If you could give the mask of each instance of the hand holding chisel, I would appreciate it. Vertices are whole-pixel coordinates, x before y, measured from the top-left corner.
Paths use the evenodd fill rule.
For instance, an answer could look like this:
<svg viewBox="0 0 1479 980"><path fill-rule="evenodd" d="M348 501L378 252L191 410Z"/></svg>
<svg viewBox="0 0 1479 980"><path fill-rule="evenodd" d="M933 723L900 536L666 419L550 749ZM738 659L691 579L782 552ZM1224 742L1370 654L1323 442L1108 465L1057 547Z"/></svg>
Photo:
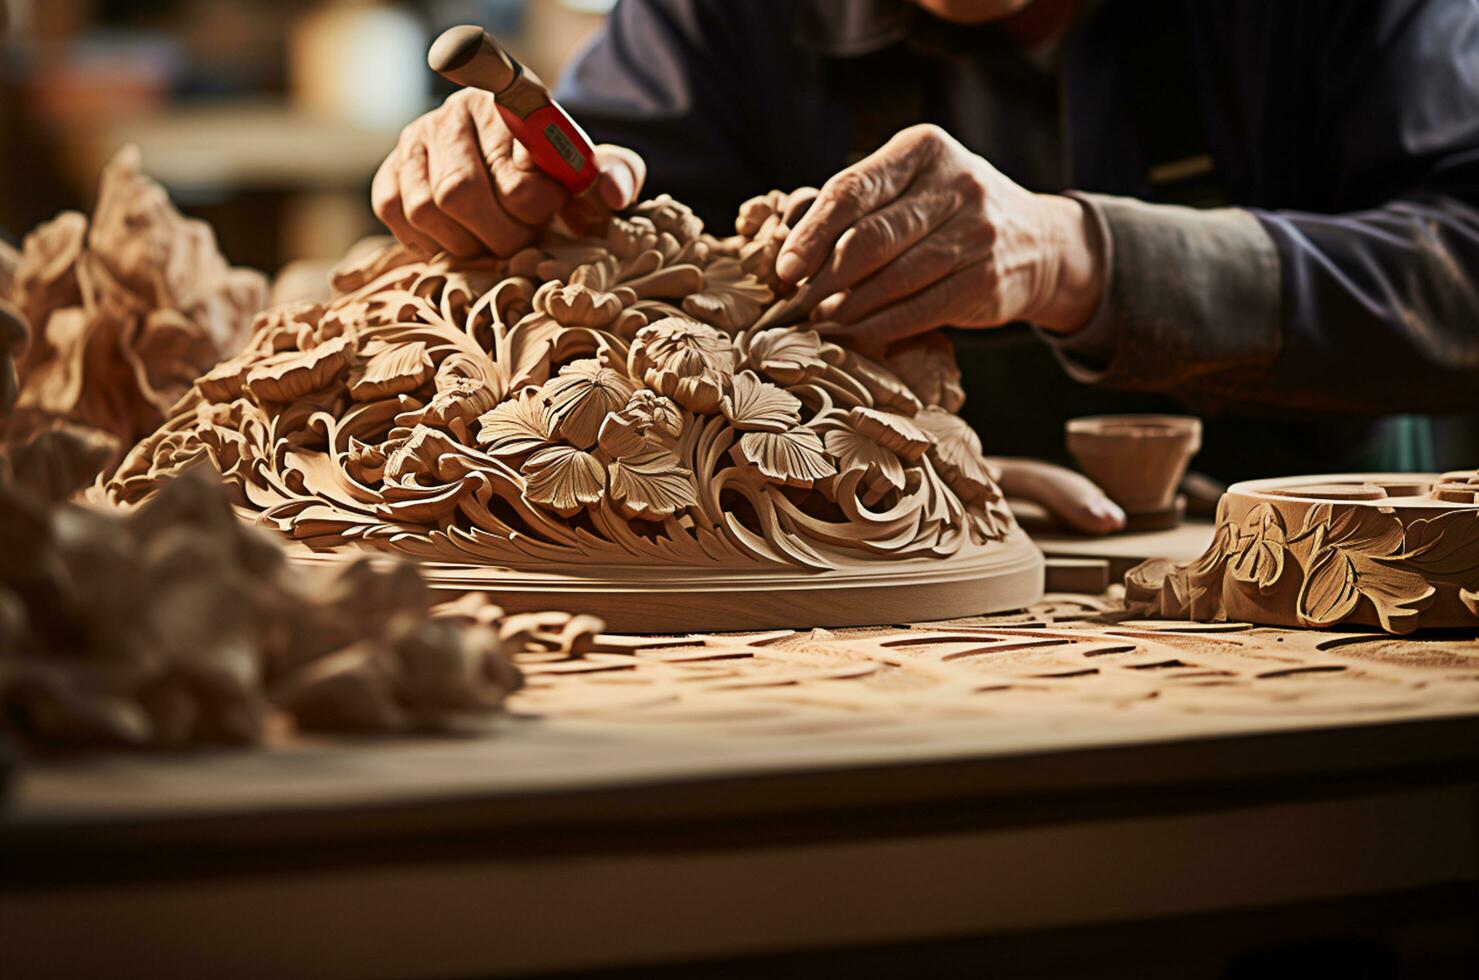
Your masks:
<svg viewBox="0 0 1479 980"><path fill-rule="evenodd" d="M398 238L425 253L444 251L463 258L491 252L506 256L531 243L557 214L573 233L600 234L612 211L634 203L646 173L642 159L630 149L607 145L593 147L583 131L551 97L547 89L479 27L457 27L441 35L427 57L431 67L466 88L406 128L399 143L376 175L372 194L375 212Z"/></svg>

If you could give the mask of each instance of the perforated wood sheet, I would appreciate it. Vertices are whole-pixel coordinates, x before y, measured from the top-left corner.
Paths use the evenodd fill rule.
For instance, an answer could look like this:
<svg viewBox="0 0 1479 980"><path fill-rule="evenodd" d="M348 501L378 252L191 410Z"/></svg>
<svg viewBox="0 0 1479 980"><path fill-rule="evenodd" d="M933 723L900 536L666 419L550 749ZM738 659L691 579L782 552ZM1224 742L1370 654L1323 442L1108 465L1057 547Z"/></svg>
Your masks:
<svg viewBox="0 0 1479 980"><path fill-rule="evenodd" d="M716 779L995 760L1317 730L1344 741L1322 743L1305 765L1361 766L1363 754L1398 742L1389 723L1458 718L1470 743L1479 714L1479 639L1468 635L1391 636L1365 631L1316 632L1226 624L1123 621L1115 598L1062 595L1020 613L893 628L769 632L678 637L605 637L599 649L574 659L524 656L527 687L510 700L511 715L471 735L370 740L288 741L259 752L213 753L180 758L121 756L33 767L23 776L11 815L18 824L114 822L508 798L702 783ZM1217 764L1250 771L1279 767L1278 750L1248 748L1219 754ZM1449 749L1428 736L1406 739L1405 758L1434 758ZM1134 782L1135 761L1120 760L1112 778ZM1178 764L1189 777L1206 771L1196 755Z"/></svg>

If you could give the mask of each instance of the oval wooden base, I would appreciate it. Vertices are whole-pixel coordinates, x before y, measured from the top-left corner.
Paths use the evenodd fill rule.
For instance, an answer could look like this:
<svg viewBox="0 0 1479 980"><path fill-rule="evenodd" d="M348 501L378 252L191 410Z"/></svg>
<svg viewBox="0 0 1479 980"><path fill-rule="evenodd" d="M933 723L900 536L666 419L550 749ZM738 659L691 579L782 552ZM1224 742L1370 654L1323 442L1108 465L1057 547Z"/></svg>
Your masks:
<svg viewBox="0 0 1479 980"><path fill-rule="evenodd" d="M1370 474L1327 475L1251 481L1232 485L1219 503L1218 524L1209 550L1189 565L1155 560L1132 569L1126 576L1126 600L1131 608L1170 618L1227 619L1266 625L1311 627L1364 626L1402 634L1418 628L1479 629L1479 474Z"/></svg>
<svg viewBox="0 0 1479 980"><path fill-rule="evenodd" d="M424 562L418 568L433 587L455 593L482 591L509 612L556 610L601 616L612 632L655 633L881 625L939 620L1023 608L1043 596L1044 559L1023 531L1014 530L1004 541L948 559L880 559L848 568L809 572L793 569L717 570L706 568L599 566L593 569L547 567L535 570ZM363 551L321 553L293 548L292 559L309 565L363 558Z"/></svg>

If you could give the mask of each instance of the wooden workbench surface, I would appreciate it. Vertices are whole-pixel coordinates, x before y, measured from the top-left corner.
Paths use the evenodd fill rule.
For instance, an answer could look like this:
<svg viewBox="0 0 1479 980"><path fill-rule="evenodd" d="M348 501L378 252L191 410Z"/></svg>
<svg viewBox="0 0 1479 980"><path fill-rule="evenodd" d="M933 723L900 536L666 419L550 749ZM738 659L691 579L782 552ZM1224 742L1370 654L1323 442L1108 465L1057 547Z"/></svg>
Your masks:
<svg viewBox="0 0 1479 980"><path fill-rule="evenodd" d="M604 651L571 660L524 660L527 686L509 701L511 716L474 735L369 741L301 740L257 752L210 753L183 757L128 755L32 766L20 777L7 819L8 836L51 835L76 826L95 840L108 829L279 815L286 827L306 812L591 791L767 774L790 775L965 761L985 765L1055 754L1064 758L1129 748L1254 737L1327 734L1350 740L1380 729L1395 758L1409 749L1441 760L1444 746L1399 735L1421 721L1458 734L1479 732L1479 639L1451 636L1396 638L1369 632L1326 632L1122 619L1112 598L1061 595L1021 613L891 628L607 639ZM990 783L996 796L1029 789L1064 791L1099 781L1093 767L1052 766ZM1247 752L1237 758L1237 775L1256 776L1300 764L1299 754ZM1116 782L1188 779L1192 772L1118 770ZM1379 756L1325 758L1331 771L1391 760ZM1479 746L1478 740L1450 746L1460 756Z"/></svg>
<svg viewBox="0 0 1479 980"><path fill-rule="evenodd" d="M33 765L20 776L0 833L0 911L31 936L65 922L90 922L98 941L67 951L65 963L86 970L139 944L181 945L176 963L329 974L414 975L431 961L444 974L562 968L1029 928L1437 885L1476 877L1474 786L1479 785L1479 640L1468 636L1388 636L1123 619L1112 596L1057 595L1022 613L893 628L609 639L603 651L572 660L525 660L528 683L492 730L467 736L375 741L297 741L260 752L116 756ZM577 947L560 941L552 907L599 919ZM494 907L518 939L479 945L475 909ZM737 897L742 906L707 917L690 907L689 887ZM216 902L196 933L159 928L157 920L196 914L206 893ZM862 903L841 923L804 914L817 903ZM694 915L680 941L653 922ZM320 926L350 915L355 939ZM48 946L20 946L45 963Z"/></svg>

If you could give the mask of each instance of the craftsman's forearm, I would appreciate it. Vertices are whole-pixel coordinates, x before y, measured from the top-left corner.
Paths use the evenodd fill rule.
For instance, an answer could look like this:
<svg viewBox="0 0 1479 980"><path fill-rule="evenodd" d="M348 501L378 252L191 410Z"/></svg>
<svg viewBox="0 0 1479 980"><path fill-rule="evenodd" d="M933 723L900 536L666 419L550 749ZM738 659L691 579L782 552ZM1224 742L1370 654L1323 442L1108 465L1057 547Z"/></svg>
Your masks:
<svg viewBox="0 0 1479 980"><path fill-rule="evenodd" d="M1479 375L1479 212L1465 201L1441 196L1396 202L1370 211L1340 215L1224 209L1201 211L1084 194L1103 224L1110 246L1110 277L1098 315L1081 331L1065 339L1050 339L1066 369L1078 379L1114 387L1197 395L1240 404L1328 411L1440 411L1471 408Z"/></svg>

